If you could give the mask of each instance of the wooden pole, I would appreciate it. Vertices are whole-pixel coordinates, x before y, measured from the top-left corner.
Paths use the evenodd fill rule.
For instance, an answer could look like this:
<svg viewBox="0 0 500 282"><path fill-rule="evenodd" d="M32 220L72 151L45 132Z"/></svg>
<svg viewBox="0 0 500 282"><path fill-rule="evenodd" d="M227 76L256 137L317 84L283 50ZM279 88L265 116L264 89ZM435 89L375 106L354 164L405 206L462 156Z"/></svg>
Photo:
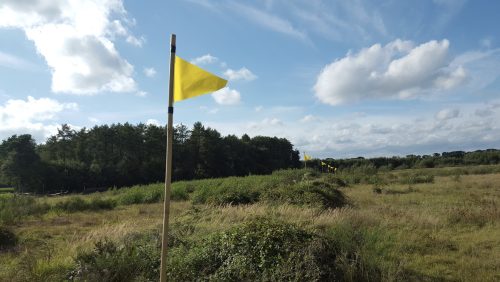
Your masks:
<svg viewBox="0 0 500 282"><path fill-rule="evenodd" d="M164 282L167 281L166 265L167 261L168 241L168 230L170 206L171 188L172 164L173 127L173 103L174 81L175 60L176 44L176 35L172 34L170 39L171 51L170 55L169 86L168 111L167 128L166 162L165 181L164 211L163 218L162 244L161 255L160 282Z"/></svg>

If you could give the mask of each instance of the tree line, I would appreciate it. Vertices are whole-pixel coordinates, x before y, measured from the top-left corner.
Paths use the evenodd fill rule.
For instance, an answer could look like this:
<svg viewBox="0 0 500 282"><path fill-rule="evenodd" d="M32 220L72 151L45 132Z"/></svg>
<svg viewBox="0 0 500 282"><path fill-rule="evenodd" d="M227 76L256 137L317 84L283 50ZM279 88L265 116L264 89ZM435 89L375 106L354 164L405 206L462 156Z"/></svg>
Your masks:
<svg viewBox="0 0 500 282"><path fill-rule="evenodd" d="M0 143L0 184L12 185L19 192L48 193L58 191L82 192L105 187L119 187L163 181L165 172L166 131L162 126L140 124L136 125L127 123L121 124L103 125L75 130L65 123L58 129L58 133L50 137L42 144L36 144L31 135L14 135ZM274 137L258 136L251 138L245 134L240 138L234 135L223 136L216 130L196 122L191 129L182 124L174 127L173 152L173 180L183 180L270 173L275 170L300 167L299 153L287 139Z"/></svg>
<svg viewBox="0 0 500 282"><path fill-rule="evenodd" d="M469 152L461 151L456 151L437 153L430 155L415 155L413 154L402 157L399 156L367 158L361 157L345 159L338 159L328 158L321 160L320 159L308 161L307 166L310 167L320 168L320 161L333 165L339 169L358 167L364 167L369 166L377 169L390 170L399 169L422 168L447 167L454 166L481 165L489 165L500 164L500 150L494 149L487 149L485 150L478 150Z"/></svg>

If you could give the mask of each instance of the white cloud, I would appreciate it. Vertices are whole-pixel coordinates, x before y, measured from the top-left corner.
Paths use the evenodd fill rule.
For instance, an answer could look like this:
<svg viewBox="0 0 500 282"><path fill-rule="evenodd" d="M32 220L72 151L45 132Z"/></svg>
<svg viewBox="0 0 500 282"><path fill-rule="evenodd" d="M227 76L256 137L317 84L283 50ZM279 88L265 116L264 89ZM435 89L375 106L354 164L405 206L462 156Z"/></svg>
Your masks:
<svg viewBox="0 0 500 282"><path fill-rule="evenodd" d="M491 109L487 108L484 108L480 109L476 109L474 113L476 116L483 117L487 117L493 115L494 113Z"/></svg>
<svg viewBox="0 0 500 282"><path fill-rule="evenodd" d="M459 116L460 112L459 110L455 108L456 109L443 109L436 113L435 117L439 120L447 120L455 118Z"/></svg>
<svg viewBox="0 0 500 282"><path fill-rule="evenodd" d="M339 59L324 67L317 79L314 89L316 97L323 103L335 105L369 99L385 98L406 99L422 95L429 92L439 91L455 87L463 82L466 77L466 73L462 66L452 66L449 61L448 56L449 41L445 39L441 41L430 41L414 47L412 42L398 39L384 46L377 44L353 54L349 52L344 58Z"/></svg>
<svg viewBox="0 0 500 282"><path fill-rule="evenodd" d="M257 9L253 7L241 4L238 4L234 2L230 2L229 7L234 11L241 14L251 21L263 27L267 28L276 32L282 33L301 40L306 41L308 40L307 34L297 29L288 21L270 13Z"/></svg>
<svg viewBox="0 0 500 282"><path fill-rule="evenodd" d="M33 41L38 53L42 55L52 71L52 91L76 94L93 94L104 91L119 92L132 92L136 90L136 83L132 77L133 71L133 66L120 56L113 42L116 36L132 37L121 22L129 22L121 0L111 0L95 1L91 0L71 1L28 1L6 0L0 7L0 28L18 28L23 30L29 40Z"/></svg>
<svg viewBox="0 0 500 282"><path fill-rule="evenodd" d="M149 119L146 121L146 125L149 125L162 126L160 122L158 120L154 119Z"/></svg>
<svg viewBox="0 0 500 282"><path fill-rule="evenodd" d="M126 42L130 43L130 44L135 46L138 47L142 47L145 42L146 41L144 37L142 37L138 38L132 35L128 35L126 38Z"/></svg>
<svg viewBox="0 0 500 282"><path fill-rule="evenodd" d="M147 92L143 91L138 91L136 94L136 96L141 97L145 97L149 94Z"/></svg>
<svg viewBox="0 0 500 282"><path fill-rule="evenodd" d="M295 122L283 122L280 116L252 122L245 122L211 123L210 126L219 130L224 134L234 134L241 135L245 132L251 136L262 135L283 137L290 140L299 151L306 151L319 157L330 157L334 158L364 156L385 156L415 154L424 154L438 152L458 150L474 150L498 147L500 140L500 125L497 121L500 117L500 111L493 107L493 101L488 104L458 104L453 108L435 115L434 109L425 110L416 114L408 112L401 114L388 112L375 115L362 116L354 117L350 114L331 116L318 116L317 120L305 123ZM490 110L485 116L479 116L475 114L486 108ZM437 119L438 114L441 119Z"/></svg>
<svg viewBox="0 0 500 282"><path fill-rule="evenodd" d="M148 77L153 77L155 76L157 72L156 71L153 67L149 68L145 68L143 69L143 73Z"/></svg>
<svg viewBox="0 0 500 282"><path fill-rule="evenodd" d="M269 129L276 127L280 127L284 125L284 124L280 119L276 118L266 118L259 122L252 122L248 123L246 127L247 129L261 131L259 130L269 131Z"/></svg>
<svg viewBox="0 0 500 282"><path fill-rule="evenodd" d="M55 122L59 114L67 110L74 111L78 110L78 105L75 103L61 103L56 100L48 98L41 98L37 99L28 95L27 100L15 99L7 100L4 105L0 105L0 141L14 134L32 134L37 141L44 141L44 138L55 133L58 126Z"/></svg>
<svg viewBox="0 0 500 282"><path fill-rule="evenodd" d="M211 64L217 62L218 60L218 58L208 54L205 55L201 56L191 60L191 63L197 65Z"/></svg>
<svg viewBox="0 0 500 282"><path fill-rule="evenodd" d="M263 110L263 106L261 105L257 106L253 109L257 112L259 112Z"/></svg>
<svg viewBox="0 0 500 282"><path fill-rule="evenodd" d="M300 122L304 123L314 121L318 119L316 116L311 115L307 115L303 117L300 121Z"/></svg>
<svg viewBox="0 0 500 282"><path fill-rule="evenodd" d="M88 120L93 123L95 124L100 123L100 119L93 117L89 117Z"/></svg>
<svg viewBox="0 0 500 282"><path fill-rule="evenodd" d="M216 103L223 105L232 105L239 104L241 99L241 97L240 93L236 90L226 87L222 89L213 93L212 96Z"/></svg>
<svg viewBox="0 0 500 282"><path fill-rule="evenodd" d="M230 80L244 80L249 81L254 80L258 77L256 75L251 72L251 71L244 67L242 69L236 70L229 69L224 72L224 76L225 76Z"/></svg>

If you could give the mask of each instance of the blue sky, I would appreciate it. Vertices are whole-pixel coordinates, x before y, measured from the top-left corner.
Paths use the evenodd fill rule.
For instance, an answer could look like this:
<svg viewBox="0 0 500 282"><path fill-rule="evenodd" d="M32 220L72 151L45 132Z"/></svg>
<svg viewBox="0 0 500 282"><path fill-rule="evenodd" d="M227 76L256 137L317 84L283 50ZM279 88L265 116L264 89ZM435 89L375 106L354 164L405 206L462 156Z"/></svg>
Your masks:
<svg viewBox="0 0 500 282"><path fill-rule="evenodd" d="M0 5L0 140L14 134L30 133L41 143L63 122L77 128L123 122L165 124L168 85L169 35L177 33L177 55L230 80L228 87L214 94L180 102L175 105L174 122L189 125L199 121L225 134L267 135L289 138L298 149L317 157L387 156L500 147L500 34L498 30L500 2L479 0L375 1L270 0L252 1L198 0L149 1L107 0L51 1L33 0L27 1L3 0Z"/></svg>

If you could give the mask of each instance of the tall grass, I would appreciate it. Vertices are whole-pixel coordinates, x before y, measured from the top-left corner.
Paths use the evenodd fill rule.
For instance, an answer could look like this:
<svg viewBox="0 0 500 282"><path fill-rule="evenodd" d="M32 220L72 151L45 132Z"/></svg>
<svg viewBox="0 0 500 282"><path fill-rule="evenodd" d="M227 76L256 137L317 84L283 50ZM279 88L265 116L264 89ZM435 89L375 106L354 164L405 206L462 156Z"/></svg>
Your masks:
<svg viewBox="0 0 500 282"><path fill-rule="evenodd" d="M11 197L0 197L0 223L8 224L12 224L17 222L23 218L27 216L36 216L41 215L48 211L51 208L48 204L37 201L34 197L26 196L21 196L15 195Z"/></svg>

